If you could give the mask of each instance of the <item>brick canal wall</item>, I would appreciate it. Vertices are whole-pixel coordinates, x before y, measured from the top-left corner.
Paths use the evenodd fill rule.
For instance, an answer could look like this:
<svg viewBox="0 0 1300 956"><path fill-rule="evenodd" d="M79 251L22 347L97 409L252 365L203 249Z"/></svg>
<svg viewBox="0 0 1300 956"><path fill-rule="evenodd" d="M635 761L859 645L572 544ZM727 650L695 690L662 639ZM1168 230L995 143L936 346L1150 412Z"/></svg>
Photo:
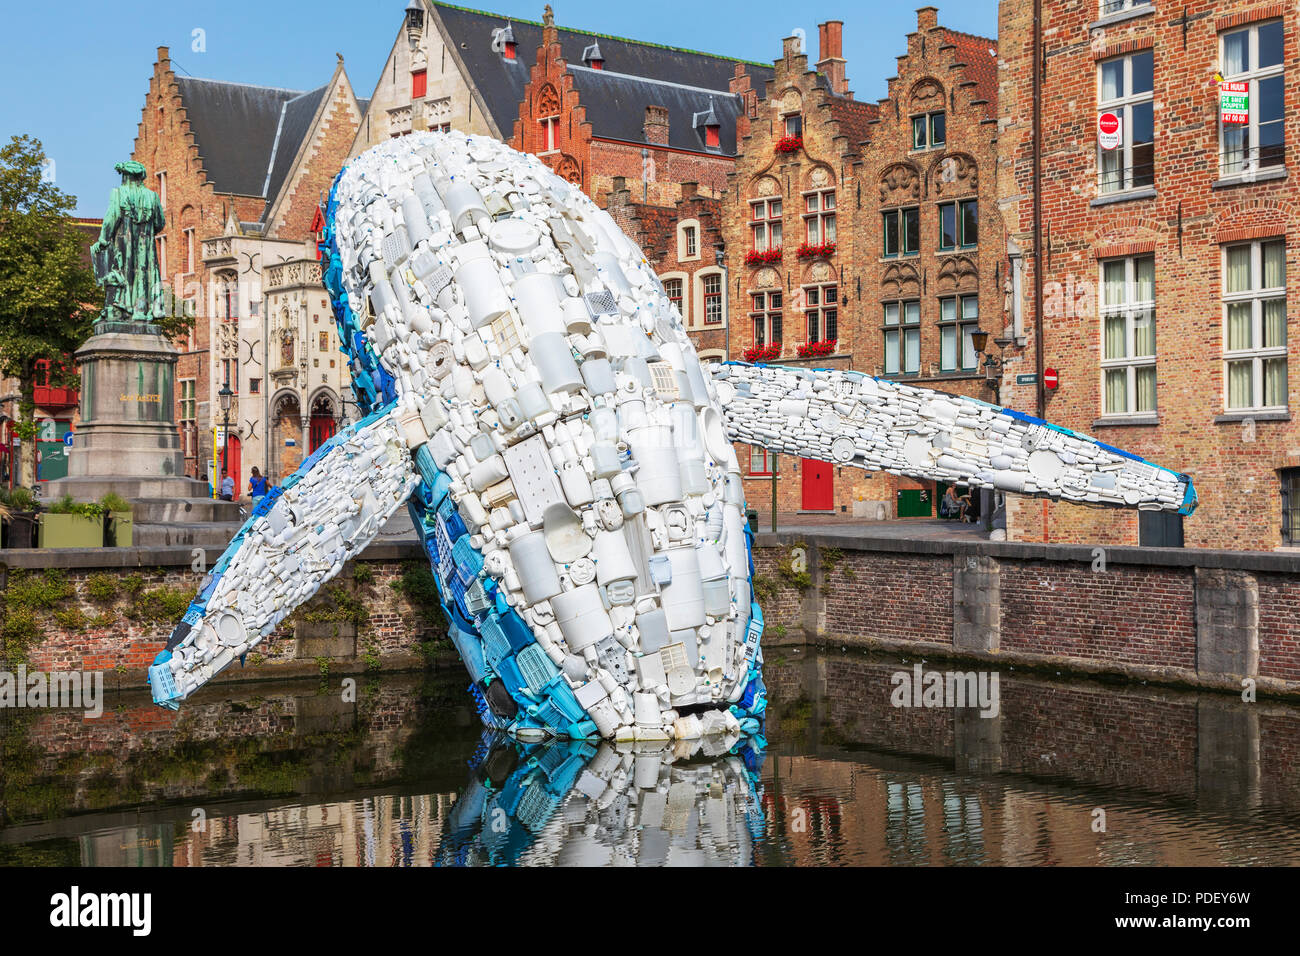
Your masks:
<svg viewBox="0 0 1300 956"><path fill-rule="evenodd" d="M769 647L794 639L956 656L1048 670L1117 675L1130 679L1237 691L1244 676L1255 679L1260 692L1300 696L1300 555L1194 550L1086 547L975 541L906 541L820 534L805 536L760 534L755 545L755 591L764 607ZM108 686L136 686L202 580L190 548L4 552L0 566L5 660L45 671L106 670ZM430 654L446 655L445 628L423 556L413 544L382 543L372 546L284 624L245 664L218 678L233 681L315 675L324 666L335 672L421 668ZM209 565L219 557L215 551L202 556Z"/></svg>
<svg viewBox="0 0 1300 956"><path fill-rule="evenodd" d="M147 668L166 640L221 551L184 548L0 551L0 663L12 670L20 662L37 671L101 670L106 672L107 687L139 687ZM219 675L217 681L261 680L318 675L324 668L332 672L422 669L431 655L443 656L450 647L432 576L420 549L414 544L384 543L372 545L279 627L244 663Z"/></svg>
<svg viewBox="0 0 1300 956"><path fill-rule="evenodd" d="M1243 677L1254 678L1259 692L1300 696L1300 554L1028 544L1010 542L903 540L854 536L759 534L755 556L755 591L763 602L769 643L800 636L815 643L867 646L1010 663L1032 668L1124 676L1130 679L1241 691Z"/></svg>

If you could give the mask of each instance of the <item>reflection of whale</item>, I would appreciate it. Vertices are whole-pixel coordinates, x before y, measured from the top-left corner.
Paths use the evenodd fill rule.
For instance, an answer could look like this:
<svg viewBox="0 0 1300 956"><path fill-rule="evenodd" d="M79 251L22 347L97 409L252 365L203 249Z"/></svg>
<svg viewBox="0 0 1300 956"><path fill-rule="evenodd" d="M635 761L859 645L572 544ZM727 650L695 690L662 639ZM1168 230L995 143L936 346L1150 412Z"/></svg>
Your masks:
<svg viewBox="0 0 1300 956"><path fill-rule="evenodd" d="M530 744L487 731L471 765L471 778L452 810L434 858L439 865L746 865L751 862L754 843L763 831L760 773L765 745L762 737L715 736L701 741L602 743L566 741Z"/></svg>
<svg viewBox="0 0 1300 956"><path fill-rule="evenodd" d="M1189 479L1080 435L981 402L873 379L860 373L726 363L705 369L653 270L608 214L538 161L485 137L415 133L369 149L340 174L329 197L321 256L363 420L331 439L259 505L211 573L149 673L156 700L171 707L272 633L282 620L361 551L400 504L407 504L434 568L450 634L472 678L472 690L485 724L523 736L663 740L755 731L766 701L761 674L762 613L752 594L752 565L741 472L732 440L863 468L1083 502L1190 512L1196 500Z"/></svg>

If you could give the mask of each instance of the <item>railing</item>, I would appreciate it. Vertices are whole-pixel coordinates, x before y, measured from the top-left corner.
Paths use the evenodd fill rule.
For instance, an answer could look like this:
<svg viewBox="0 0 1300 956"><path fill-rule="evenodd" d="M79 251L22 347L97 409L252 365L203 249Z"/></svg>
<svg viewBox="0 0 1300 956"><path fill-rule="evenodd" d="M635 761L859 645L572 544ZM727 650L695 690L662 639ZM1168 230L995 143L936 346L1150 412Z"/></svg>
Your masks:
<svg viewBox="0 0 1300 956"><path fill-rule="evenodd" d="M1099 178L1099 194L1103 196L1153 186L1155 181L1154 162L1136 163L1126 167L1121 167L1101 171Z"/></svg>
<svg viewBox="0 0 1300 956"><path fill-rule="evenodd" d="M1252 176L1272 168L1283 167L1285 163L1285 144L1254 146L1243 149L1221 149L1219 170L1221 177L1240 177L1249 181Z"/></svg>
<svg viewBox="0 0 1300 956"><path fill-rule="evenodd" d="M286 287L303 286L311 286L318 287L322 285L321 269L319 261L303 259L279 263L268 267L265 273L266 289L273 290Z"/></svg>

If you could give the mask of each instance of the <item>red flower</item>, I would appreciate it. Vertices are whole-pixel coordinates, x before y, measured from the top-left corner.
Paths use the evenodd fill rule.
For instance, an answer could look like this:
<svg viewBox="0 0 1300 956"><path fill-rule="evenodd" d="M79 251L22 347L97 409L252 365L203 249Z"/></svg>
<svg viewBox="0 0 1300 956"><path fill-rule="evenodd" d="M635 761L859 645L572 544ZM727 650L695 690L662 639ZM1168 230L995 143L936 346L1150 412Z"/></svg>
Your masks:
<svg viewBox="0 0 1300 956"><path fill-rule="evenodd" d="M777 140L775 147L776 152L786 154L798 152L803 146L802 138L799 136L784 136Z"/></svg>
<svg viewBox="0 0 1300 956"><path fill-rule="evenodd" d="M782 249L779 247L774 248L762 251L752 250L746 253L744 262L748 265L755 265L767 263L776 263L781 261L782 255Z"/></svg>
<svg viewBox="0 0 1300 956"><path fill-rule="evenodd" d="M744 361L752 364L773 361L781 357L782 347L781 343L777 342L764 346L755 346L745 350L742 354Z"/></svg>
<svg viewBox="0 0 1300 956"><path fill-rule="evenodd" d="M836 252L836 244L834 241L815 245L811 245L805 242L800 245L797 251L797 257L802 258L830 257Z"/></svg>

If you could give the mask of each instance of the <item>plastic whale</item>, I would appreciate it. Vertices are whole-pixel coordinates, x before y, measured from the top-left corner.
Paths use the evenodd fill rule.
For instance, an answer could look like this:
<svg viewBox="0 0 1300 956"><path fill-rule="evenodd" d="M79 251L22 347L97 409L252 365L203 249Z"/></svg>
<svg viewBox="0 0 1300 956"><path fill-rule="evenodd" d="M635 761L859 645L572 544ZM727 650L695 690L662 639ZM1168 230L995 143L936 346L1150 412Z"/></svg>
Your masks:
<svg viewBox="0 0 1300 956"><path fill-rule="evenodd" d="M605 212L538 160L485 137L424 132L382 143L353 160L332 184L321 251L324 274L363 418L327 441L257 507L211 572L148 673L155 701L171 708L253 648L365 547L394 512L405 503L430 559L452 639L470 675L472 694L485 725L526 740L548 737L657 741L759 732L766 699L762 675L762 610L753 597L751 543L735 440L850 466L1080 502L1191 513L1197 500L1190 479L1084 436L990 404L842 371L726 363L704 367L650 264Z"/></svg>

